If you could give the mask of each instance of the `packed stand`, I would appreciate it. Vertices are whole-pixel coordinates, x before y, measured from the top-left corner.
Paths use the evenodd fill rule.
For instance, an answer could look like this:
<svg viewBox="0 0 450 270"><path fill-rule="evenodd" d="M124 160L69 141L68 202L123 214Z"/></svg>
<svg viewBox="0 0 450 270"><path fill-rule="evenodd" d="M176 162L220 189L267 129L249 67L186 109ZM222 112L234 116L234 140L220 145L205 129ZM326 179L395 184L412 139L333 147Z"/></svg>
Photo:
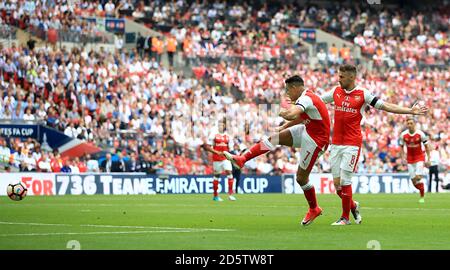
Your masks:
<svg viewBox="0 0 450 270"><path fill-rule="evenodd" d="M0 119L44 120L50 126L58 129L67 135L113 149L115 167L101 159L98 166L102 171L129 170L164 173L207 173L212 171L208 156L200 147L217 128L217 120L227 119L228 132L233 138L240 151L269 133L280 123L275 106L267 107L263 98L259 105L249 98L238 101L226 91L226 87L208 84L201 78L185 76L163 68L153 59L141 59L136 50L111 53L87 51L75 48L70 51L64 49L55 51L48 48L36 48L32 50L18 46L1 48L0 67L1 82L0 86L1 102ZM387 74L369 73L362 70L359 78L360 84L365 86L381 98L392 103L409 106L417 100L425 100L431 109L429 117L419 117L419 127L436 139L443 159L448 160L449 147L448 129L448 106L441 100L448 100L449 72L436 70L409 72L392 71ZM359 169L371 172L381 169L385 171L404 170L404 165L396 166L399 162L397 137L403 128L401 116L394 116L369 109L363 128L365 136L363 154L365 162ZM269 85L279 95L272 100L283 99L283 77L298 73L305 78L308 87L322 93L337 83L336 70L313 70L297 67L293 70L286 67L280 70L274 68L272 76L277 79L277 85ZM298 161L294 149L284 148L250 164L248 170L260 173L276 173L292 171L293 165ZM22 161L29 154L15 145L7 142L12 155L18 155ZM329 171L329 162L326 154L316 171ZM32 169L33 165L20 167ZM287 159L276 160L285 155Z"/></svg>
<svg viewBox="0 0 450 270"><path fill-rule="evenodd" d="M335 64L348 60L348 48L337 52L332 45L319 69L308 69L306 54L294 52L294 60L287 58L286 52L299 44L278 37L287 33L287 29L282 27L296 9L284 7L278 11L264 7L252 9L249 5L234 4L231 8L218 1L206 7L198 3L188 5L182 1L145 4L140 3L137 9L152 13L159 25L168 25L168 30L176 40L176 50L183 50L189 60L199 59L200 66L194 69L195 76L188 76L160 66L160 57L164 46L158 38L147 39L142 47L110 53L105 51L95 52L76 47L72 50L43 48L37 49L15 46L0 49L1 102L0 119L42 120L69 136L112 149L110 153L86 170L117 171L142 171L150 173L212 173L212 167L207 153L199 148L217 128L217 120L227 119L228 132L234 139L235 151L241 151L272 131L281 121L272 110L277 106L263 104L283 103L283 82L286 77L295 73L305 78L307 86L320 94L337 84ZM418 117L419 128L427 132L438 146L442 158L448 168L450 144L447 133L449 109L444 100L448 100L449 72L444 70L405 70L392 68L387 72L361 70L359 82L382 99L397 104L408 106L418 100L425 100L430 108L430 117ZM398 155L398 135L404 128L402 116L395 116L369 109L363 126L364 138L363 164L358 168L362 172L379 172L402 171L406 169ZM258 173L286 173L294 171L298 160L294 149L282 148L249 163L245 171ZM327 10L310 7L298 12L302 26L314 26L318 16L327 22ZM14 158L6 163L22 169L34 168L21 165L29 153L16 146L19 142L5 141L6 145ZM280 50L285 55L268 53L258 59L258 51L267 41L273 46L286 46L287 50ZM90 10L90 5L97 10L104 9L110 1L85 2L81 2L83 10ZM330 172L329 156L327 152L321 159L315 171ZM239 101L229 92L234 88L245 94ZM173 19L185 23L187 27L178 27ZM30 152L43 156L43 151L38 149ZM81 157L88 164L92 158Z"/></svg>
<svg viewBox="0 0 450 270"><path fill-rule="evenodd" d="M155 2L150 3L148 8L155 28L168 33L176 39L179 46L179 51L182 51L187 63L196 65L200 63L205 64L217 63L224 61L237 63L255 64L261 62L269 62L275 65L281 62L297 62L297 57L305 49L302 43L290 33L290 28L279 24L271 25L269 16L266 11L267 5L260 7L247 4L226 3L221 1L200 1L189 3L179 1L175 2L166 2L159 5Z"/></svg>
<svg viewBox="0 0 450 270"><path fill-rule="evenodd" d="M151 1L147 3L139 1L133 16L137 19L144 19L153 28L166 32L177 38L177 42L188 60L202 59L202 63L209 62L244 60L251 63L260 61L293 60L303 45L290 38L290 31L297 28L319 28L348 40L361 47L362 54L373 60L376 67L414 68L428 66L446 67L449 63L449 14L450 5L445 2L433 4L439 6L438 10L431 5L419 11L412 9L380 8L362 3L350 7L332 3L321 6L312 4L303 6L275 3L271 5L256 3L239 3L219 1ZM324 60L325 64L339 64L352 59L351 48L336 49L332 46L324 49L327 56Z"/></svg>
<svg viewBox="0 0 450 270"><path fill-rule="evenodd" d="M57 5L48 11L40 9L40 2L22 1L22 5L12 4L3 0L0 4L4 20L13 22L17 25L23 25L28 21L40 29L68 27L72 31L92 33L97 32L94 24L77 20L75 15L117 17L126 15L147 24L151 28L166 32L176 39L176 51L182 51L187 59L198 64L198 58L203 63L216 63L222 60L251 63L269 61L276 64L278 60L292 62L302 49L302 44L290 37L291 30L298 28L320 28L348 40L361 47L362 54L372 59L376 67L416 68L426 66L436 66L442 68L448 66L450 49L448 44L449 30L449 3L442 2L438 9L423 7L420 11L412 9L379 8L362 3L350 7L338 4L308 5L304 6L274 3L270 5L257 2L239 4L234 2L216 1L140 1L134 0L68 1L45 1L49 7L53 2ZM339 52L332 46L326 49L326 64L352 59L351 47ZM150 48L155 45L155 52L159 45L149 43ZM32 16L32 10L36 15Z"/></svg>
<svg viewBox="0 0 450 270"><path fill-rule="evenodd" d="M228 4L222 1L195 1L97 1L93 2L87 1L79 1L74 13L86 16L93 14L101 16L121 16L125 10L132 11L131 17L167 35L164 40L160 40L156 37L146 41L146 43L139 48L148 47L150 57L154 56L158 59L161 50L170 53L183 52L187 64L216 63L222 60L238 62L254 63L266 61L276 64L280 61L285 61L289 62L296 61L296 56L304 49L302 44L290 34L290 28L281 26L277 18L274 23L277 27L271 27L269 15L263 10L267 10L267 5L262 6L260 10L249 5ZM105 13L106 9L110 10L109 15ZM174 39L172 47L170 39Z"/></svg>
<svg viewBox="0 0 450 270"><path fill-rule="evenodd" d="M35 1L25 0L27 1L14 1L0 0L0 22L25 30L42 39L52 41L56 38L61 41L66 42L84 43L93 42L113 42L112 37L99 29L96 23L82 18L74 12L78 1L53 0L43 1L39 0Z"/></svg>
<svg viewBox="0 0 450 270"><path fill-rule="evenodd" d="M43 151L40 144L36 140L29 138L23 141L14 138L8 139L4 138L0 138L0 165L3 166L3 170L10 172L20 171L25 172L52 172L71 173L98 172L99 169L97 160L92 159L89 154L81 158L77 157L70 158L68 157L61 157L61 154L56 151Z"/></svg>

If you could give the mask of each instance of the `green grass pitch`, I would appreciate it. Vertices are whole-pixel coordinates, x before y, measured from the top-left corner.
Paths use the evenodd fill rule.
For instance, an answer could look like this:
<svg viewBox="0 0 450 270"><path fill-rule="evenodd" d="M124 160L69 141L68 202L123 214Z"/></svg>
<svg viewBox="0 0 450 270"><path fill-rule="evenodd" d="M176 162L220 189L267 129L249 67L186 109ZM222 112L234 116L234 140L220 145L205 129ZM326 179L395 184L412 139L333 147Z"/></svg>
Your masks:
<svg viewBox="0 0 450 270"><path fill-rule="evenodd" d="M163 249L178 250L205 249L209 250L224 249L274 250L279 249L367 249L370 240L378 240L380 249L450 249L450 194L427 194L425 204L418 204L418 194L373 194L365 195L357 194L353 197L360 202L363 221L362 225L340 226L329 226L339 217L341 210L339 198L335 195L318 195L318 201L325 212L308 227L302 227L299 223L307 209L305 200L302 194L293 195L279 194L237 195L237 201L212 202L212 195L158 195L141 196L113 196L109 195L81 196L28 197L19 202L15 202L6 197L0 197L0 249L68 249L68 241L73 240L78 241L81 249Z"/></svg>

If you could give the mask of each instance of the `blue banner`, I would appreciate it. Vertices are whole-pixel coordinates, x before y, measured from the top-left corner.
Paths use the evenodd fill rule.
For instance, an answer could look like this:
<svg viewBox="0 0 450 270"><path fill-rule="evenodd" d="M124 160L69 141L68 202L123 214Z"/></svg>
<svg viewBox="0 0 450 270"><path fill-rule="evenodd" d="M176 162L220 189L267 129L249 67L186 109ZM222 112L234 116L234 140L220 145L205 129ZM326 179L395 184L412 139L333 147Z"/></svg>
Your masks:
<svg viewBox="0 0 450 270"><path fill-rule="evenodd" d="M38 126L34 124L0 124L0 136L5 137L10 137L31 138L35 138L35 140L38 136Z"/></svg>
<svg viewBox="0 0 450 270"><path fill-rule="evenodd" d="M65 144L73 140L74 139L57 130L43 125L39 127L39 137L37 138L39 142L43 145L46 141L52 149L56 149Z"/></svg>
<svg viewBox="0 0 450 270"><path fill-rule="evenodd" d="M53 149L58 148L63 145L73 140L73 138L67 136L63 133L55 129L47 127L47 126L34 123L34 122L27 123L26 121L16 121L20 123L0 123L0 136L5 137L28 138L32 138L38 140L42 145L47 144Z"/></svg>
<svg viewBox="0 0 450 270"><path fill-rule="evenodd" d="M12 121L0 121L0 137L12 137L24 139L30 138L35 139L41 144L41 149L47 151L51 151L55 149L59 150L62 156L79 157L87 153L96 153L101 150L99 147L68 136L58 130L48 127L43 122L33 121L16 120Z"/></svg>
<svg viewBox="0 0 450 270"><path fill-rule="evenodd" d="M105 27L106 31L112 32L114 33L118 33L122 34L125 33L125 20L123 19L116 19L106 18L105 21Z"/></svg>
<svg viewBox="0 0 450 270"><path fill-rule="evenodd" d="M158 181L156 185L156 191L159 193L213 193L213 189L212 185L213 177L212 175L198 176L200 175L184 175L180 176L174 175L175 176L170 176L164 182ZM281 186L281 176L244 175L241 175L238 188L239 193L278 193L282 191ZM220 178L218 192L226 193L228 190L228 179L224 176ZM234 191L235 189L236 181L234 181Z"/></svg>
<svg viewBox="0 0 450 270"><path fill-rule="evenodd" d="M353 193L369 194L368 193L374 194L383 193L414 193L418 191L413 185L408 174L404 173L388 173L384 174L357 174L352 177L352 183ZM335 189L332 174L327 173L321 174L314 174L309 175L309 181L315 186L316 193L321 194L335 194ZM288 194L297 193L304 193L296 181L295 175L283 175L283 192Z"/></svg>
<svg viewBox="0 0 450 270"><path fill-rule="evenodd" d="M300 28L296 28L298 29L292 29L291 32L292 33L303 39L304 41L311 42L316 42L316 30L314 29Z"/></svg>
<svg viewBox="0 0 450 270"><path fill-rule="evenodd" d="M155 178L140 174L56 174L55 181L56 195L80 195L84 194L88 195L101 194L107 195L150 194L155 194L154 186Z"/></svg>
<svg viewBox="0 0 450 270"><path fill-rule="evenodd" d="M125 19L109 18L103 18L85 17L84 20L91 23L95 23L98 29L102 31L106 31L115 33L124 34L125 32Z"/></svg>
<svg viewBox="0 0 450 270"><path fill-rule="evenodd" d="M116 195L139 194L153 194L157 193L166 194L198 194L200 193L213 194L213 175L176 175L164 177L156 175L130 174L57 174L55 179L56 195L67 195L65 194L78 195L84 194L91 195L95 194ZM242 175L239 184L239 193L279 193L282 191L281 186L281 176L268 176ZM228 182L226 177L221 177L218 191L221 193L227 193L228 189ZM236 180L233 184L236 185Z"/></svg>
<svg viewBox="0 0 450 270"><path fill-rule="evenodd" d="M82 174L40 173L30 172L28 173L6 173L0 174L0 195L6 195L6 186L10 183L22 182L28 189L28 195L50 196L55 195L79 195L84 194L91 195L95 194L114 195L161 194L213 194L212 183L213 177L209 175L188 175L170 176L146 175L142 173L92 173ZM353 187L354 193L366 194L393 193L417 193L417 189L413 187L407 174L369 174L367 175L356 175L353 179ZM295 180L295 175L286 174L282 176L250 175L243 175L238 186L240 194L274 193L299 194L304 192ZM310 181L314 186L317 194L335 194L332 174L310 174ZM219 190L222 194L228 192L227 179L222 177L220 181ZM450 180L450 173L443 173L439 176L447 184ZM433 191L435 190L435 186L431 186ZM429 179L425 179L426 184ZM439 187L440 191L444 190Z"/></svg>

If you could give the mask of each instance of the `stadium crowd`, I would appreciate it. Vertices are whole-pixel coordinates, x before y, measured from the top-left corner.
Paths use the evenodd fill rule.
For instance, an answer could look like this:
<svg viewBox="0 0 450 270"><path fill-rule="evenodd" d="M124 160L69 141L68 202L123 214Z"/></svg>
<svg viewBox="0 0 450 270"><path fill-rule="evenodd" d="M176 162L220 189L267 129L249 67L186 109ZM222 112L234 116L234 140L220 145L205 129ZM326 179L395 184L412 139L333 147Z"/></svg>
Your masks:
<svg viewBox="0 0 450 270"><path fill-rule="evenodd" d="M120 1L117 9L126 8L133 10L132 16L137 19L145 17L150 26L166 31L177 38L178 43L183 45L184 53L192 59L203 58L231 58L235 57L262 60L278 59L289 60L296 55L296 49L302 46L289 38L289 31L298 28L319 28L335 34L360 46L363 54L373 59L376 66L388 65L389 67L410 68L426 65L436 65L442 67L448 64L450 50L448 45L449 5L444 3L437 11L432 5L419 11L414 9L379 8L365 4L364 2L354 3L350 6L333 3L326 6L319 6L314 4L298 5L276 2L269 6L265 3L239 3L232 1L181 1L138 1L135 9L125 1ZM334 62L340 53L344 54L344 60L351 57L349 51L338 52L336 48L330 47L327 61Z"/></svg>
<svg viewBox="0 0 450 270"><path fill-rule="evenodd" d="M69 136L90 142L110 150L111 155L101 159L85 156L78 158L64 158L56 151L46 153L36 141L0 140L2 162L22 170L55 171L143 171L151 173L211 173L212 169L208 154L199 147L217 130L219 120L226 119L227 131L234 139L235 151L241 151L272 131L282 120L276 116L277 103L285 104L283 94L284 78L295 73L305 78L306 86L321 94L337 85L336 68L338 64L351 60L345 50L336 54L332 46L316 69L307 68L307 53L294 53L302 46L290 40L289 29L280 26L291 20L295 13L302 27L315 26L335 32L332 28L336 19L356 22L366 18L364 24L352 24L363 31L352 31L353 37L341 31L340 36L351 39L377 62L379 48L391 59L379 58L390 67L388 71L360 69L358 82L384 100L404 106L410 106L417 101L425 102L430 108L429 116L417 118L418 127L431 136L433 147L439 150L444 167L449 167L450 140L448 136L450 107L447 103L450 84L450 71L435 67L436 62L449 60L448 34L440 28L439 22L449 18L444 15L434 20L437 26L422 30L422 20L430 20L426 13L421 16L396 15L385 11L387 15L356 13L343 8L332 11L310 7L299 11L286 6L274 11L263 6L256 10L245 4L228 6L219 1L206 7L198 1L189 6L184 2L153 2L146 6L142 0L134 12L153 9L153 20L169 26L168 30L177 40L177 51L183 51L195 66L193 76L162 67L159 57L152 54L143 54L139 50L89 51L82 47L71 49L51 47L31 48L24 46L0 47L0 119L41 120ZM360 172L394 172L406 170L405 163L400 160L398 138L404 127L405 116L393 116L368 108L363 124L364 144ZM294 172L298 161L295 149L281 148L248 164L245 170L251 173L265 173L274 174ZM401 21L400 26L392 27L406 38L415 19L424 38L391 42L386 42L393 36L378 38L379 34L367 34L382 19L386 21ZM106 10L106 4L133 6L128 1L98 1L94 4L82 0L73 10ZM330 172L329 153L325 153L314 171ZM419 69L416 64L431 55L435 61L425 61L429 68ZM240 100L229 92L233 88L245 94ZM196 22L180 28L172 18L179 18L178 22ZM13 1L1 1L0 10L8 5L10 11ZM271 48L279 47L278 52L265 49L266 44ZM260 35L260 27L269 29ZM421 51L425 43L426 50L417 53L418 45ZM64 7L65 1L55 1ZM184 12L177 12L176 5ZM234 57L245 61L233 61Z"/></svg>
<svg viewBox="0 0 450 270"><path fill-rule="evenodd" d="M199 147L217 126L214 120L226 118L230 134L242 148L259 139L270 130L266 123L280 124L276 114L261 104L254 103L255 94L239 102L225 92L226 87L212 87L200 78L177 75L173 70L165 69L148 59L141 59L136 52L111 54L107 52L99 53L82 51L78 49L50 51L43 48L30 51L26 48L14 47L0 50L7 60L0 62L2 72L0 117L4 119L45 120L49 126L55 127L70 136L122 150L129 158L131 153L138 153L143 161L166 160L161 167L181 171L191 169L198 174L209 163L198 162L207 159L204 152L199 151ZM393 71L386 75L362 72L359 82L387 101L408 106L417 100L425 100L431 109L430 116L419 118L420 127L434 138L439 138L443 157L448 153L448 138L446 132L448 128L448 105L442 101L448 96L449 71L429 70L412 73ZM401 123L401 117L391 116L369 110L364 127L367 170L372 171L380 164L370 164L382 161L385 170L393 170L398 162L398 145L396 137L404 127ZM298 67L302 76L307 79L307 86L322 93L338 82L333 67L326 71L302 69ZM280 97L283 87L283 75L287 76L295 72L286 68L282 71L274 70L276 84L267 87L274 90L273 101ZM268 156L268 160L262 159L257 161L261 172L276 170L282 162ZM288 163L296 160L294 152L289 150L286 154ZM320 163L324 171L330 168L326 158ZM121 140L126 129L132 140ZM188 156L196 166L186 166ZM18 150L11 144L10 149ZM385 138L378 136L384 134Z"/></svg>
<svg viewBox="0 0 450 270"><path fill-rule="evenodd" d="M39 38L45 40L49 39L49 30L56 30L55 35L59 35L59 40L67 42L97 42L109 40L113 42L112 38L104 33L95 22L84 19L76 14L75 10L79 1L53 0L44 1L40 0L33 1L29 0L12 1L4 0L0 0L0 25L6 24L14 26L27 31Z"/></svg>

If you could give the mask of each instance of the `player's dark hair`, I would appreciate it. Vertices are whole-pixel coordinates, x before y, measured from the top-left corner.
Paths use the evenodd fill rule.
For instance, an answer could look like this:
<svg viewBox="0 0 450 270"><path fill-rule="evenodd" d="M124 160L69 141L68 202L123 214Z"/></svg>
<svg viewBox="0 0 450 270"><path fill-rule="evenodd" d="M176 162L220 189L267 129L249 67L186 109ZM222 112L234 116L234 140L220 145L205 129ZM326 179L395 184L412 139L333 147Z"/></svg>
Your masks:
<svg viewBox="0 0 450 270"><path fill-rule="evenodd" d="M297 84L304 85L304 81L299 75L295 75L285 80L285 83L286 85L291 84Z"/></svg>
<svg viewBox="0 0 450 270"><path fill-rule="evenodd" d="M223 120L219 120L219 125L222 124L223 124L223 131L221 132L225 132L226 130L227 122L226 118L221 119Z"/></svg>
<svg viewBox="0 0 450 270"><path fill-rule="evenodd" d="M348 64L344 64L339 67L339 71L344 72L349 72L355 74L357 73L357 70L355 65Z"/></svg>
<svg viewBox="0 0 450 270"><path fill-rule="evenodd" d="M415 117L411 116L407 116L407 117L406 121L410 121L410 120L414 122L416 122L416 121Z"/></svg>

